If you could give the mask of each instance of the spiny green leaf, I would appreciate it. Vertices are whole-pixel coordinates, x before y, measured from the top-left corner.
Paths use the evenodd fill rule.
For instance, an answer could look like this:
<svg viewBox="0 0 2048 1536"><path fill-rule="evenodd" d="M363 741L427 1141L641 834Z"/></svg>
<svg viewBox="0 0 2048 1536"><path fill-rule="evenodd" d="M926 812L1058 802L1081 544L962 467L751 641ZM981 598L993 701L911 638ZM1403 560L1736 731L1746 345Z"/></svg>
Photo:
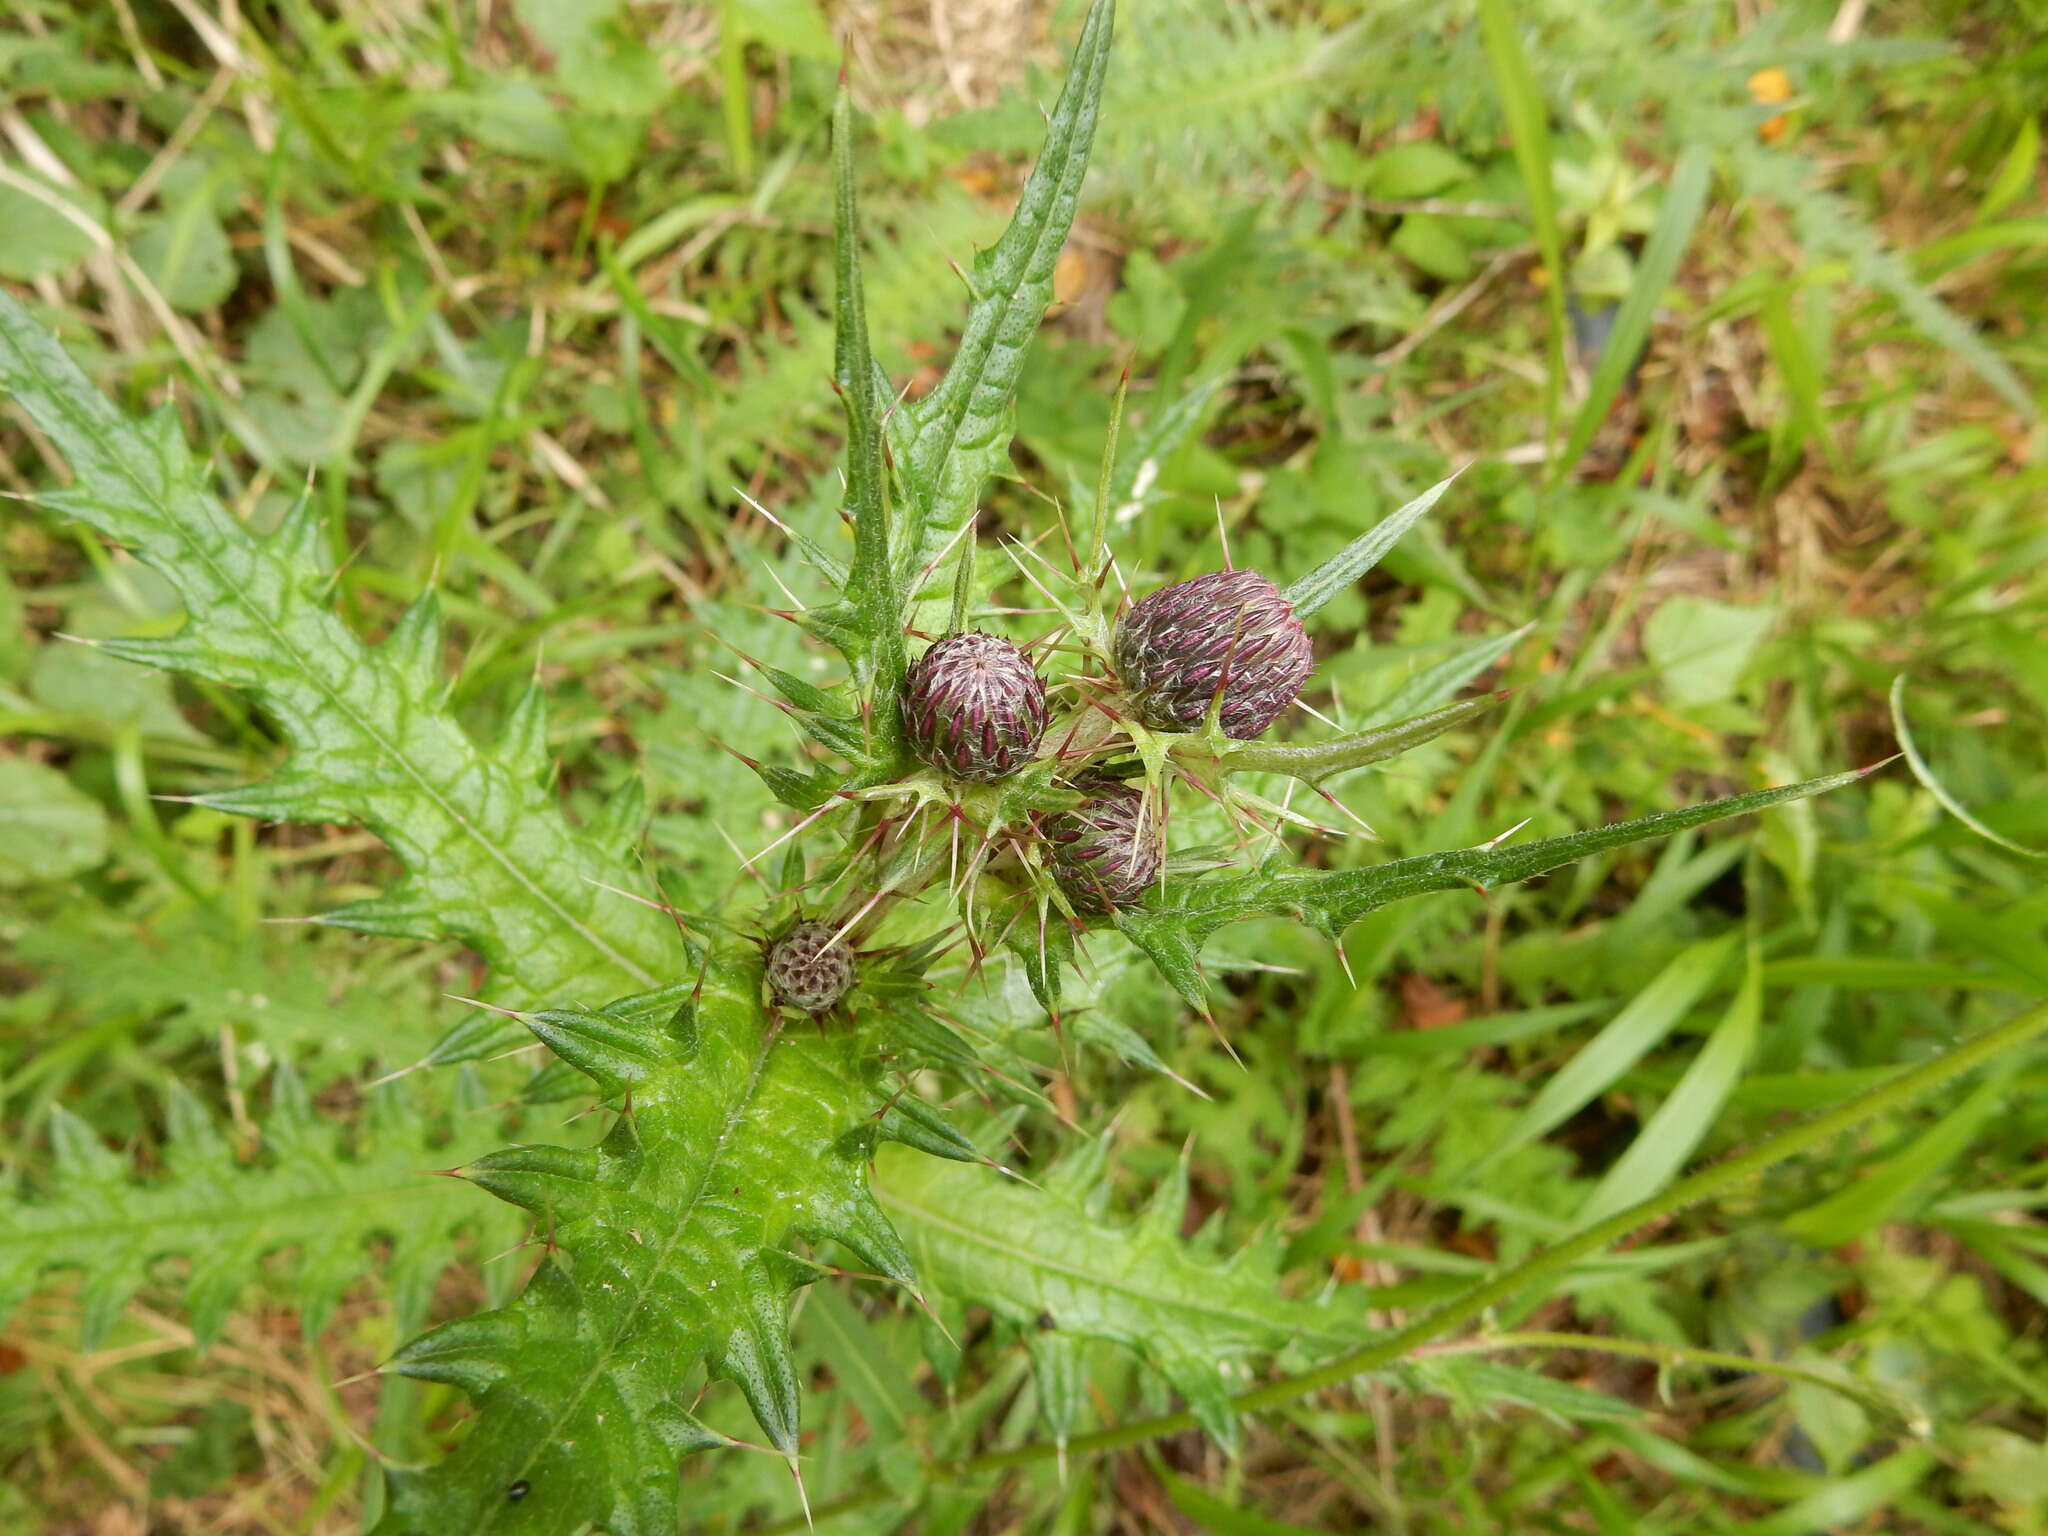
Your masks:
<svg viewBox="0 0 2048 1536"><path fill-rule="evenodd" d="M183 1287L196 1337L209 1343L241 1293L265 1274L268 1256L290 1249L289 1279L304 1330L316 1336L344 1292L370 1270L369 1239L385 1238L401 1327L418 1326L438 1274L457 1257L456 1234L472 1230L489 1252L503 1247L517 1226L451 1181L428 1175L496 1130L478 1119L480 1092L468 1086L459 1096L452 1125L468 1144L436 1145L437 1117L376 1103L353 1149L343 1127L311 1114L289 1068L280 1066L273 1090L278 1105L262 1129L263 1156L248 1164L190 1093L173 1081L166 1106L169 1125L163 1177L138 1180L128 1157L108 1151L89 1127L61 1108L53 1109L54 1174L45 1198L0 1203L0 1316L52 1270L80 1270L84 1347L94 1348L160 1258L180 1255L191 1262Z"/></svg>
<svg viewBox="0 0 2048 1536"><path fill-rule="evenodd" d="M883 394L868 335L859 246L859 229L852 161L852 110L850 93L843 79L833 108L837 298L835 306L835 383L847 417L847 503L855 527L855 556L844 591L861 643L848 651L858 685L871 703L869 729L876 739L872 757L892 760L899 752L900 722L895 702L906 666L902 632L903 604L892 564L891 510L882 447Z"/></svg>
<svg viewBox="0 0 2048 1536"><path fill-rule="evenodd" d="M1335 939L1363 915L1398 900L1436 891L1466 888L1483 891L1530 878L1600 852L1804 798L1855 782L1871 770L1863 769L1736 796L1518 846L1447 850L1345 871L1264 871L1225 879L1181 882L1116 915L1116 923L1184 994L1200 1006L1206 994L1197 963L1202 944L1224 925L1262 915L1291 915Z"/></svg>
<svg viewBox="0 0 2048 1536"><path fill-rule="evenodd" d="M402 899L341 915L341 922L386 931L449 933L477 947L515 999L531 1001L584 989L604 996L648 984L676 963L675 936L660 914L604 894L594 882L616 874L595 841L571 825L534 775L531 722L519 734L511 757L477 746L441 704L439 616L432 594L417 601L381 646L366 646L332 611L301 520L267 540L243 525L209 492L169 413L136 423L114 411L16 301L0 294L0 380L67 458L77 483L42 499L129 547L171 579L194 619L156 659L246 689L290 737L295 751L285 769L267 783L205 797L214 807L268 818L360 822L388 841L408 868Z"/></svg>
<svg viewBox="0 0 2048 1536"><path fill-rule="evenodd" d="M399 1350L390 1370L459 1386L477 1399L477 1424L449 1460L427 1471L395 1471L383 1533L571 1532L596 1526L623 1536L677 1529L676 1457L711 1441L683 1410L685 1386L698 1365L739 1386L772 1446L793 1454L798 1430L797 1386L786 1336L787 1295L817 1272L786 1253L793 1241L835 1242L851 1250L862 1269L911 1285L910 1261L865 1186L879 1097L868 1085L852 1034L778 1029L762 1005L759 959L749 948L713 956L703 979L588 1010L549 1010L529 1023L607 1088L630 1088L630 1103L597 1148L516 1147L477 1159L461 1172L491 1193L528 1211L549 1257L511 1306L436 1328Z"/></svg>
<svg viewBox="0 0 2048 1536"><path fill-rule="evenodd" d="M1092 0L1059 100L1048 120L1044 148L1027 181L1010 225L994 247L976 257L971 284L975 295L953 363L940 383L921 400L902 408L910 427L902 470L907 487L904 524L897 554L900 584L907 590L937 558L971 515L985 480L1006 464L1012 401L1028 347L1052 298L1054 268L1073 221L1094 135L1114 24L1114 0Z"/></svg>
<svg viewBox="0 0 2048 1536"><path fill-rule="evenodd" d="M1071 1410L1072 1349L1046 1349L1043 1336L1110 1342L1134 1351L1181 1394L1219 1444L1236 1445L1237 1425L1228 1373L1291 1347L1327 1355L1369 1335L1360 1306L1294 1300L1281 1294L1274 1259L1263 1249L1248 1249L1220 1263L1195 1256L1178 1235L1187 1192L1185 1169L1161 1184L1147 1213L1132 1225L1104 1221L1099 1212L1105 1143L1091 1142L1034 1188L989 1170L889 1154L877 1166L877 1198L897 1223L929 1286L957 1300L979 1302L1030 1340L1056 1433L1064 1433L1062 1405Z"/></svg>

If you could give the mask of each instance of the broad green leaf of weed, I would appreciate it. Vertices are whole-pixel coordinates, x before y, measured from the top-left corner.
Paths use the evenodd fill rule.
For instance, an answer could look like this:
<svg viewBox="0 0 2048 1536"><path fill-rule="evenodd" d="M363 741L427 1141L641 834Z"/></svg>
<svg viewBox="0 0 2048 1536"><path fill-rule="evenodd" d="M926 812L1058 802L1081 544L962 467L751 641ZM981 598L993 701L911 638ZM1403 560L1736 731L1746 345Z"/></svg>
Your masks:
<svg viewBox="0 0 2048 1536"><path fill-rule="evenodd" d="M1666 696L1676 706L1694 706L1722 701L1734 697L1752 655L1778 621L1777 611L1769 605L1741 606L1680 594L1660 604L1645 626L1643 642L1647 657L1659 669Z"/></svg>
<svg viewBox="0 0 2048 1536"><path fill-rule="evenodd" d="M171 209L142 226L130 248L134 259L172 308L189 313L204 313L226 302L240 276L228 238L214 210L215 184L211 177L199 180Z"/></svg>
<svg viewBox="0 0 2048 1536"><path fill-rule="evenodd" d="M104 209L94 197L80 208L79 200L87 195L74 188L56 189L32 173L5 168L0 185L0 276L24 282L64 275L79 267L100 244L83 224L58 212L52 204L73 207L91 224L104 229Z"/></svg>

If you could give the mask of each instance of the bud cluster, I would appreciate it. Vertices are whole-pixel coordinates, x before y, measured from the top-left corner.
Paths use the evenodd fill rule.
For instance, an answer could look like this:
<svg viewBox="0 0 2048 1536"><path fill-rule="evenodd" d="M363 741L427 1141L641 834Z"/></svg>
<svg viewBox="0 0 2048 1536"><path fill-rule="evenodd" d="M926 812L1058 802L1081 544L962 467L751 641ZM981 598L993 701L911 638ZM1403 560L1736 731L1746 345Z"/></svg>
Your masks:
<svg viewBox="0 0 2048 1536"><path fill-rule="evenodd" d="M1158 589L1130 607L1115 627L1110 657L1128 714L1154 732L1199 732L1213 715L1224 735L1241 741L1257 738L1296 700L1314 665L1310 641L1287 596L1256 570L1223 570ZM989 785L1010 777L1039 757L1049 720L1046 686L1029 656L1009 639L969 630L939 640L911 665L899 702L906 742L917 759L955 779ZM1138 901L1157 878L1164 856L1160 809L1140 788L1092 772L1072 785L1087 797L1077 808L1035 819L1054 881L1076 912L1102 916Z"/></svg>

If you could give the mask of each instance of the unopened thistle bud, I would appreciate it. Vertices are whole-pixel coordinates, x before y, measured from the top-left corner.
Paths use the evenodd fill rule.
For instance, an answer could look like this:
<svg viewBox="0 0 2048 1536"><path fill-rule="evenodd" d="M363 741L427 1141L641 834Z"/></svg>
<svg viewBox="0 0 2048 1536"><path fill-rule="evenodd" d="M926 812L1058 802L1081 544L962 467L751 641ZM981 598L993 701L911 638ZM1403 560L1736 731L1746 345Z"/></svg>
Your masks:
<svg viewBox="0 0 2048 1536"><path fill-rule="evenodd" d="M818 1015L832 1008L852 987L855 977L855 960L845 944L836 940L830 924L805 920L769 944L766 954L766 975L777 1002Z"/></svg>
<svg viewBox="0 0 2048 1536"><path fill-rule="evenodd" d="M1089 778L1074 786L1089 797L1078 807L1049 816L1042 825L1054 879L1077 912L1101 915L1137 902L1156 878L1163 859L1163 840L1156 813L1142 792L1122 781Z"/></svg>
<svg viewBox="0 0 2048 1536"><path fill-rule="evenodd" d="M1297 698L1314 665L1310 642L1288 599L1265 575L1242 569L1214 572L1155 591L1136 603L1119 621L1114 640L1115 666L1139 719L1154 730L1198 730L1215 703L1224 735L1241 740L1255 739Z"/></svg>
<svg viewBox="0 0 2048 1536"><path fill-rule="evenodd" d="M1049 718L1045 686L1028 657L1009 640L979 632L964 632L934 643L908 671L901 696L902 723L912 751L923 761L964 779L991 783L1018 770L1035 756Z"/></svg>

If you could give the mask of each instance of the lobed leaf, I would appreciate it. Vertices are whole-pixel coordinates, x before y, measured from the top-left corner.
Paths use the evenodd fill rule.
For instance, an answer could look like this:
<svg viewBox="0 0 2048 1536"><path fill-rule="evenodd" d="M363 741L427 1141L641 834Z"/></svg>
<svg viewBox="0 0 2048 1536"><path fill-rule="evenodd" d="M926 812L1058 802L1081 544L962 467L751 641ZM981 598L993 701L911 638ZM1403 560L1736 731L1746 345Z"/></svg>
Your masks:
<svg viewBox="0 0 2048 1536"><path fill-rule="evenodd" d="M900 724L895 702L906 667L902 630L904 606L892 562L890 516L882 443L883 391L869 341L860 261L858 219L852 160L852 113L850 93L843 79L833 109L837 297L835 305L835 384L847 417L847 505L854 524L855 556L844 591L856 644L838 641L854 668L856 683L872 703L868 729L877 739L872 757L891 760L899 754Z"/></svg>
<svg viewBox="0 0 2048 1536"><path fill-rule="evenodd" d="M1279 1292L1277 1263L1262 1249L1248 1249L1220 1262L1198 1257L1179 1235L1188 1192L1185 1166L1160 1184L1145 1214L1133 1224L1107 1223L1093 1208L1102 1176L1105 1144L1098 1142L1069 1160L1038 1189L983 1168L903 1156L888 1157L878 1166L878 1198L900 1227L923 1276L938 1293L983 1304L1027 1339L1055 1433L1064 1440L1080 1390L1075 1340L1110 1342L1133 1351L1183 1397L1206 1431L1233 1450L1239 1437L1230 1376L1245 1364L1298 1345L1313 1355L1337 1352L1368 1336L1362 1307L1290 1299Z"/></svg>
<svg viewBox="0 0 2048 1536"><path fill-rule="evenodd" d="M304 500L268 538L243 525L209 492L168 411L138 423L113 410L16 300L0 294L0 381L67 458L76 483L42 500L127 546L170 579L194 619L170 639L120 641L117 654L247 690L291 739L293 755L269 782L202 797L213 808L250 816L362 824L387 841L406 866L405 879L382 898L328 913L327 922L371 932L461 938L485 955L504 993L528 1001L587 987L601 997L648 985L676 963L674 931L661 915L602 893L594 882L615 872L599 840L573 826L533 772L540 729L538 699L523 705L524 723L504 748L480 748L445 708L439 607L431 591L418 600L379 646L365 644L332 612L314 504Z"/></svg>
<svg viewBox="0 0 2048 1536"><path fill-rule="evenodd" d="M262 1127L263 1158L248 1164L196 1099L173 1080L165 1107L169 1129L162 1177L139 1181L128 1156L107 1149L93 1130L61 1107L52 1109L53 1175L44 1197L0 1203L0 1318L53 1270L80 1271L83 1348L95 1349L161 1258L181 1257L191 1261L182 1285L196 1338L208 1345L244 1291L266 1273L269 1258L289 1249L288 1278L303 1330L317 1336L344 1293L372 1268L369 1241L383 1238L401 1328L418 1326L440 1273L457 1258L457 1234L472 1231L491 1252L509 1242L511 1223L450 1181L429 1176L452 1152L433 1140L438 1121L394 1104L394 1090L380 1090L355 1147L340 1124L316 1116L295 1073L281 1064L273 1078L273 1108ZM457 1133L475 1142L480 1091L466 1080L452 1119Z"/></svg>
<svg viewBox="0 0 2048 1536"><path fill-rule="evenodd" d="M842 1244L863 1270L913 1286L910 1259L865 1185L873 1142L893 1129L877 1119L885 1098L870 1086L854 1033L781 1029L763 1004L759 956L745 946L712 955L701 978L591 1009L556 1009L533 1015L526 1023L609 1093L630 1089L611 1130L597 1147L518 1146L475 1159L460 1174L529 1214L547 1255L525 1291L507 1307L441 1325L401 1348L386 1370L459 1387L477 1400L476 1424L448 1459L430 1469L393 1469L381 1536L574 1532L598 1527L617 1536L665 1536L678 1528L678 1456L729 1441L700 1425L685 1407L692 1375L701 1368L739 1387L771 1446L792 1457L798 1444L798 1384L787 1338L788 1294L821 1271L789 1253L795 1242Z"/></svg>

